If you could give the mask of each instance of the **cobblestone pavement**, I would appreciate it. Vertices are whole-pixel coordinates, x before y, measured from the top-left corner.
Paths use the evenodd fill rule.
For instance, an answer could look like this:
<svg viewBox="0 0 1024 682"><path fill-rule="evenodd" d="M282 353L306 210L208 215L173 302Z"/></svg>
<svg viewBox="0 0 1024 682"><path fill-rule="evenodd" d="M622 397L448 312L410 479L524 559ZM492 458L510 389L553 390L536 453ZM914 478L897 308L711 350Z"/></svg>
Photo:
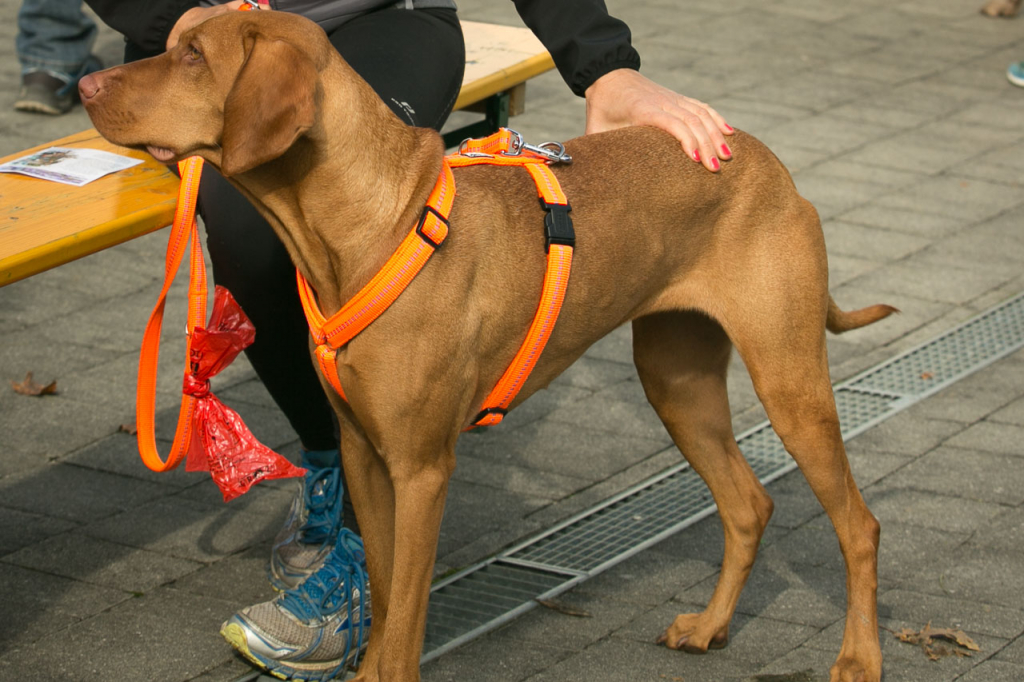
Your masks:
<svg viewBox="0 0 1024 682"><path fill-rule="evenodd" d="M903 314L829 342L833 378L840 380L885 360L1024 290L1024 91L1005 80L1007 63L1024 58L1024 19L992 20L978 14L979 0L692 0L610 0L611 10L629 22L649 77L718 108L733 125L757 135L775 150L823 217L835 299L846 309L885 300ZM134 381L141 330L159 289L165 235L159 232L0 290L0 377L57 379L59 395L35 400L0 389L0 680L232 681L250 670L216 634L221 621L242 606L271 597L262 569L293 489L273 482L226 506L201 474L152 474L139 463L133 438L117 430L134 419ZM1024 353L1017 352L848 442L855 475L882 527L879 594L885 681L1018 682L1024 678L1024 466ZM732 627L731 646L700 658L674 653L652 642L677 613L702 608L716 580L722 545L718 516L712 516L565 594L561 600L592 615L581 619L541 608L423 667L425 681L824 680L840 645L844 604L841 559L830 526L800 475L793 473L769 485L777 509ZM473 563L676 462L679 455L643 398L630 361L628 329L621 329L593 348L547 391L530 400L497 429L463 438L438 552L438 573ZM0 0L4 90L0 91L0 153L8 154L90 126L81 108L57 118L12 112L19 70L13 48L17 2ZM513 125L532 140L565 139L582 133L584 108L552 72L530 83L526 112ZM220 378L218 394L242 413L262 441L295 457L295 436L243 360ZM921 649L896 641L890 631L927 624L964 629L982 648L971 657L928 661ZM158 403L163 434L170 435L176 413L184 297L178 284L169 304L181 317L168 319ZM738 432L764 419L740 362L729 387ZM518 24L511 2L462 0L463 18ZM122 40L105 28L96 50L108 64L118 61Z"/></svg>

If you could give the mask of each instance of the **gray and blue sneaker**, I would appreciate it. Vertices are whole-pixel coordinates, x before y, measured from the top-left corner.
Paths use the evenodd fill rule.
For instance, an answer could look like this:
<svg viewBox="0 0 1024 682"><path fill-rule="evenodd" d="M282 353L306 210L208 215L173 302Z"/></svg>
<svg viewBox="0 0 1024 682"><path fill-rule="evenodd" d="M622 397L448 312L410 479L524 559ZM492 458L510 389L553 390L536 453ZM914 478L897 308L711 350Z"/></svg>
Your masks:
<svg viewBox="0 0 1024 682"><path fill-rule="evenodd" d="M1007 71L1007 77L1010 82L1017 86L1024 87L1024 61L1016 62L1010 64Z"/></svg>
<svg viewBox="0 0 1024 682"><path fill-rule="evenodd" d="M339 468L335 466L319 467L312 463L304 451L302 464L307 470L300 489L293 502L284 526L275 538L267 571L268 578L275 589L282 591L294 588L322 565L333 548L342 520L342 487Z"/></svg>
<svg viewBox="0 0 1024 682"><path fill-rule="evenodd" d="M362 540L344 527L325 563L298 587L286 591L272 600L242 609L222 625L221 634L240 654L268 673L285 680L320 681L333 679L350 667L355 668L368 639L371 616L369 587Z"/></svg>

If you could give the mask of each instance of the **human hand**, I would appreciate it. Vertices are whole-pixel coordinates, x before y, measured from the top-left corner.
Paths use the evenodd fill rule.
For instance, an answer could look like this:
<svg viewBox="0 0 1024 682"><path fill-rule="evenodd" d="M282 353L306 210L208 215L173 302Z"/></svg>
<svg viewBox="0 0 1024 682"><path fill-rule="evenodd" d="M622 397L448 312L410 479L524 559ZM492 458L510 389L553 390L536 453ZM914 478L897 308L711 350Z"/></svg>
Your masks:
<svg viewBox="0 0 1024 682"><path fill-rule="evenodd" d="M595 81L586 91L586 133L590 134L632 125L651 125L667 131L679 140L685 152L693 159L712 171L718 171L720 167L719 159L730 159L732 155L724 136L733 134L733 130L715 110L703 102L676 93L651 81L633 69L622 68L612 71Z"/></svg>
<svg viewBox="0 0 1024 682"><path fill-rule="evenodd" d="M181 34L212 17L232 11L236 11L243 4L245 0L234 0L230 2L206 7L196 7L188 10L177 21L168 35L166 49L169 50L176 46Z"/></svg>

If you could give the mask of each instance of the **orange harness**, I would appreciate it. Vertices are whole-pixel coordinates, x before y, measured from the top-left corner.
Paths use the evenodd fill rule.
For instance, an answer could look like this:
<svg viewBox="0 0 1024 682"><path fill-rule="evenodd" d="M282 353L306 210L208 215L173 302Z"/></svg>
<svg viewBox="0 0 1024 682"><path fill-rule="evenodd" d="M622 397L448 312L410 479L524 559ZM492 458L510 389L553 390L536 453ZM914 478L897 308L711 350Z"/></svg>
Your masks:
<svg viewBox="0 0 1024 682"><path fill-rule="evenodd" d="M317 345L315 355L324 376L344 400L345 394L338 377L337 352L387 310L443 243L449 231L448 219L456 193L453 168L480 164L525 167L536 184L541 204L546 211L547 266L538 310L519 350L468 429L500 423L536 364L549 338L559 314L569 279L575 237L569 213L572 209L548 163L571 161L559 144L554 148L548 144L535 147L524 144L521 136L513 130L502 130L484 139L464 141L458 153L444 157L441 171L419 220L379 272L358 293L330 318L324 316L317 305L315 291L297 270L298 289L312 336Z"/></svg>

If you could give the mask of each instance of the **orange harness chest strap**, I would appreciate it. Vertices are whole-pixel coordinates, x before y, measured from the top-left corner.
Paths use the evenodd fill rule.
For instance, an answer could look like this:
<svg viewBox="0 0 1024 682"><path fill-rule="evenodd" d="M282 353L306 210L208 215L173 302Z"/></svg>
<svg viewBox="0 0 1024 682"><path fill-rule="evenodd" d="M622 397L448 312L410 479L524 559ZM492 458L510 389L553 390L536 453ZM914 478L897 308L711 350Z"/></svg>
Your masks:
<svg viewBox="0 0 1024 682"><path fill-rule="evenodd" d="M546 211L545 220L547 263L538 310L516 355L487 398L469 428L499 423L534 368L552 332L563 302L571 268L575 237L569 213L571 209L557 179L548 166L548 161L570 161L559 144L559 150L525 145L518 133L505 128L487 138L464 142L458 153L444 158L440 174L419 221L374 278L335 314L327 319L319 309L313 288L297 270L299 294L316 347L315 354L323 375L344 400L345 394L338 375L337 351L386 311L423 267L448 234L448 220L455 196L455 182L452 168L480 164L525 167L536 184L541 204Z"/></svg>

